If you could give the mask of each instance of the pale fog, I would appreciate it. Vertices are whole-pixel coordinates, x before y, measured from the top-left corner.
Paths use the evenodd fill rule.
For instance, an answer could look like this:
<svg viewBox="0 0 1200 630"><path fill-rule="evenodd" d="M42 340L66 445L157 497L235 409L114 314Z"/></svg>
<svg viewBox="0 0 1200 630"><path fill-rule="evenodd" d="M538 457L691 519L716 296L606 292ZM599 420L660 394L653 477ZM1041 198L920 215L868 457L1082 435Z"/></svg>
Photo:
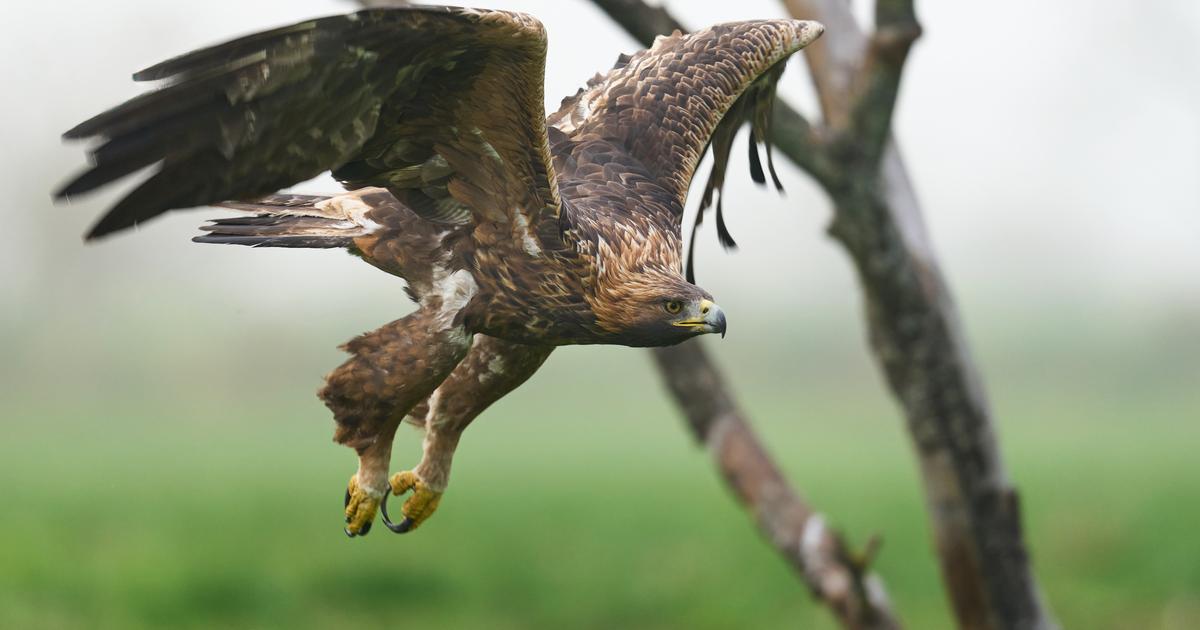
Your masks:
<svg viewBox="0 0 1200 630"><path fill-rule="evenodd" d="M996 3L926 0L917 4L925 31L906 68L895 131L926 214L927 226L974 341L995 327L1018 339L1022 329L1054 321L1066 336L1078 328L1144 333L1195 343L1200 322L1200 3L1184 0L1024 0ZM84 338L90 321L120 319L165 329L174 317L232 326L274 322L341 330L343 339L407 312L400 282L339 251L265 250L192 244L197 224L222 212L210 209L177 212L86 247L80 236L137 178L69 204L52 205L50 193L85 164L82 145L61 142L62 130L145 89L129 80L132 72L164 58L250 31L355 8L338 0L118 2L14 2L9 5L2 52L4 149L0 156L5 208L0 240L0 315L9 347L32 358L61 336ZM722 252L710 221L698 238L698 282L715 295L730 316L730 343L789 321L790 333L806 326L846 335L850 349L861 350L860 301L848 259L824 234L830 203L805 175L780 158L785 197L751 183L743 147L736 149L725 208L740 251ZM587 1L495 1L489 6L530 12L546 23L551 41L545 86L548 110L637 44ZM780 3L769 0L668 3L669 9L693 28L730 20L785 16ZM815 118L814 101L803 61L797 55L784 77L781 94ZM327 177L298 187L308 191L337 191ZM288 344L314 343L300 336Z"/></svg>

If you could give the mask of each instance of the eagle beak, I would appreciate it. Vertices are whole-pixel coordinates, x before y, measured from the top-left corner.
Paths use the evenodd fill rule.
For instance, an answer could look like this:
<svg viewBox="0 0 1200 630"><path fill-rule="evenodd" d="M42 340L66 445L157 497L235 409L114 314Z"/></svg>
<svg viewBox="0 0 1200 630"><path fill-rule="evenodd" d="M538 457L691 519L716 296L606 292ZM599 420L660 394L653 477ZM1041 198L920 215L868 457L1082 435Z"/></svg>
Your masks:
<svg viewBox="0 0 1200 630"><path fill-rule="evenodd" d="M675 322L672 325L694 329L701 333L720 333L723 339L725 335L727 324L725 315L720 307L710 300L704 299L699 306L699 316Z"/></svg>
<svg viewBox="0 0 1200 630"><path fill-rule="evenodd" d="M726 317L721 308L717 305L708 300L704 300L701 304L701 311L710 330L707 332L718 332L724 338L727 326Z"/></svg>

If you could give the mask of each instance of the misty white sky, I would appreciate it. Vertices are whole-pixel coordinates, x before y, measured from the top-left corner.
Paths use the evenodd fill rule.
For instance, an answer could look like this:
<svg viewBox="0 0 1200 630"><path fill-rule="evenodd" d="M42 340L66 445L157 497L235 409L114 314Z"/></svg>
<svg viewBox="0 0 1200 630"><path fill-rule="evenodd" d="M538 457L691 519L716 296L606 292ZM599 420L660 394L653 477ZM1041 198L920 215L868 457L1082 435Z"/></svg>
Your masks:
<svg viewBox="0 0 1200 630"><path fill-rule="evenodd" d="M917 3L926 32L909 61L895 127L948 275L968 311L1022 303L1031 311L1045 298L1109 308L1200 310L1200 3L1183 0L1020 0L987 4L930 0ZM128 184L64 207L51 207L49 192L83 164L82 146L62 144L57 135L75 123L140 91L129 73L166 57L253 30L350 9L352 3L329 0L258 1L204 0L85 2L11 2L0 47L4 145L0 165L6 197L0 241L0 304L21 316L83 302L126 303L156 293L193 292L218 302L212 308L253 304L256 310L320 313L329 299L379 301L399 294L397 282L339 253L196 246L187 240L212 209L178 213L97 245L82 247L80 235ZM726 256L708 231L699 237L698 278L712 293L747 309L764 305L841 305L855 301L852 276L842 253L823 236L829 205L801 172L783 164L787 198L751 185L746 166L738 163L731 174L728 220L743 250ZM546 96L550 107L635 44L587 2L526 0L489 3L532 13L546 23L551 37ZM690 26L784 14L774 0L743 0L736 2L668 2ZM803 64L796 60L785 77L782 93L811 112L812 100ZM306 185L307 189L334 190L331 180Z"/></svg>

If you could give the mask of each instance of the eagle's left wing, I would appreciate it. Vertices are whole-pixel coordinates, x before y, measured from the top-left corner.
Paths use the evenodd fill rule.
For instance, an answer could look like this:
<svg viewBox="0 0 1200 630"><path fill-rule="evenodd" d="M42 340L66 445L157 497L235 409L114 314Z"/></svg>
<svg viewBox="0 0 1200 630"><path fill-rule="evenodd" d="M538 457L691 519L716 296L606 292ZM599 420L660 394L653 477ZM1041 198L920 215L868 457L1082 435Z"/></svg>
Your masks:
<svg viewBox="0 0 1200 630"><path fill-rule="evenodd" d="M498 225L480 232L499 238L529 238L529 229L552 223L560 204L549 156L542 97L547 38L540 22L522 14L442 7L370 9L353 14L317 19L252 35L173 58L134 75L137 80L170 79L164 88L141 95L67 131L67 138L99 137L105 141L92 151L93 166L59 192L60 197L82 193L154 164L158 170L113 208L91 231L89 238L126 228L170 210L236 199L256 199L329 170L350 187L384 186L418 214L433 221Z"/></svg>
<svg viewBox="0 0 1200 630"><path fill-rule="evenodd" d="M739 127L749 119L755 141L767 142L775 86L788 57L820 36L824 28L817 22L778 19L723 24L692 33L658 37L653 46L630 57L623 56L608 74L597 78L550 117L550 123L580 144L594 138L616 143L671 198L667 204L646 204L647 212L666 214L654 218L679 232L688 188L706 148L712 146L714 164L696 220L698 226L716 191L722 187L731 144ZM750 149L752 176L760 183L767 181L753 140ZM733 245L724 224L719 200L717 208L718 232L724 244ZM768 169L778 188L768 143ZM690 251L686 271L690 281L694 273Z"/></svg>

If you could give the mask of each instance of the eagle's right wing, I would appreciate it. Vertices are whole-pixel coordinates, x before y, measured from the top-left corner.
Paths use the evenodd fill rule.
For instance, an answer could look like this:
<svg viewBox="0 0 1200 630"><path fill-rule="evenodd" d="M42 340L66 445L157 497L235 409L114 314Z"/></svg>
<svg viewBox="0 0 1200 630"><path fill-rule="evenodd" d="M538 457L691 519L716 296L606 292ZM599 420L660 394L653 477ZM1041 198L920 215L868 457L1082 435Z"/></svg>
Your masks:
<svg viewBox="0 0 1200 630"><path fill-rule="evenodd" d="M750 121L757 141L768 142L770 116L776 83L789 56L821 36L824 28L817 22L779 19L722 24L692 33L660 36L651 48L622 58L608 74L597 78L550 117L550 122L587 151L589 140L598 140L596 151L606 152L611 142L630 157L631 163L662 190L663 203L647 203L640 206L661 227L680 234L685 199L695 171L707 147L713 147L714 164L695 223L699 224L713 196L722 186L733 137L744 122ZM750 155L753 178L761 183L767 180L753 142ZM718 202L718 231L725 245L733 244L723 223ZM768 143L766 163L777 186ZM689 253L687 275L692 278L692 261ZM606 173L604 185L611 185L612 177Z"/></svg>
<svg viewBox="0 0 1200 630"><path fill-rule="evenodd" d="M480 234L521 240L559 214L559 198L548 154L542 91L547 39L540 23L522 14L442 7L368 9L354 14L317 19L248 36L171 59L134 75L136 80L170 79L168 84L88 120L64 134L68 138L100 137L105 141L92 151L93 166L59 192L61 198L83 193L152 164L158 170L107 213L88 235L92 238L135 225L171 209L206 205L226 200L258 198L328 171L351 187L383 186L420 215L435 221L496 225Z"/></svg>

